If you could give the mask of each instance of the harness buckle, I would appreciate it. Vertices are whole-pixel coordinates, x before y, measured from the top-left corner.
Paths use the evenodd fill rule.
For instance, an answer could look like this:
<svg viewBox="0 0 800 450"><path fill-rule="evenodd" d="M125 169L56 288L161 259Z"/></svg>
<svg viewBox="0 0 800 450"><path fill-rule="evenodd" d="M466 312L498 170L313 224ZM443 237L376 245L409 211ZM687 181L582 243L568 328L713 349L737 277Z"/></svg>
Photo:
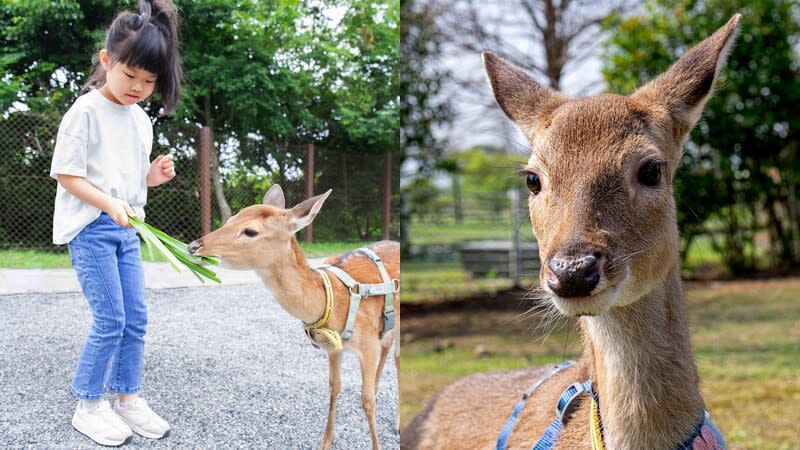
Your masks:
<svg viewBox="0 0 800 450"><path fill-rule="evenodd" d="M383 315L383 329L380 335L382 335L395 327L395 310L388 311L388 312L384 310Z"/></svg>
<svg viewBox="0 0 800 450"><path fill-rule="evenodd" d="M569 414L577 407L577 403L574 402L581 394L587 391L582 382L575 382L568 387L567 387L560 397L556 407L556 415L558 419L562 424L566 424L568 420L564 418L569 416Z"/></svg>

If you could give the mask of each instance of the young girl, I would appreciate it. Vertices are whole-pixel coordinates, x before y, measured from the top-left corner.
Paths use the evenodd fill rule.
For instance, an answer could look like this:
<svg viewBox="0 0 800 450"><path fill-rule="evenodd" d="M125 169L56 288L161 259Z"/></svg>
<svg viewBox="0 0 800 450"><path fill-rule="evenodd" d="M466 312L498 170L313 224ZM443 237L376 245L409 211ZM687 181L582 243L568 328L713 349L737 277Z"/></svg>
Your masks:
<svg viewBox="0 0 800 450"><path fill-rule="evenodd" d="M118 15L111 25L86 89L62 119L57 137L50 175L58 180L53 231L55 244L68 244L72 262L93 316L92 328L80 354L70 389L79 401L71 422L75 429L102 445L115 446L129 442L133 432L148 438L158 439L168 435L170 425L155 413L140 395L144 339L147 318L139 239L128 221L129 214L143 219L148 187L163 184L176 176L171 155L162 155L149 162L153 137L151 120L138 104L157 92L166 114L174 111L180 92L181 70L178 52L176 6L169 0L140 0L140 13L125 12ZM113 406L102 397L107 390L113 394Z"/></svg>

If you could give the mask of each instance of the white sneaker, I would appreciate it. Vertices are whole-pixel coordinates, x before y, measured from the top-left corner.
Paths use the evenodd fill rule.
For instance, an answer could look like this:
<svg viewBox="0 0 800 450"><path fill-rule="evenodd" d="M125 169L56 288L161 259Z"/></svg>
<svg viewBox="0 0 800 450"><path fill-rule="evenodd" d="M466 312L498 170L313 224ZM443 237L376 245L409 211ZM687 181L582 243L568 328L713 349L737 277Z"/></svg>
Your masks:
<svg viewBox="0 0 800 450"><path fill-rule="evenodd" d="M134 432L144 437L154 439L160 439L167 436L170 430L170 425L150 408L142 397L138 397L128 402L124 408L120 406L120 401L118 398L114 400L114 411Z"/></svg>
<svg viewBox="0 0 800 450"><path fill-rule="evenodd" d="M76 430L90 438L98 444L106 446L119 446L129 442L132 438L133 434L130 427L117 416L112 410L109 402L105 400L101 400L97 406L91 409L86 409L81 406L81 402L79 401L71 422L73 426Z"/></svg>

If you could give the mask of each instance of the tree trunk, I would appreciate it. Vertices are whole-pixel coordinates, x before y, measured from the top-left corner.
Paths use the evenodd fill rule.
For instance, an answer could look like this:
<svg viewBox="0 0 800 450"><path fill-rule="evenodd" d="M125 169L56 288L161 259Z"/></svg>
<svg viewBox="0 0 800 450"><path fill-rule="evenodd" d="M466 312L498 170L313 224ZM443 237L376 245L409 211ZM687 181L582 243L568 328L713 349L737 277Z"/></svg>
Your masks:
<svg viewBox="0 0 800 450"><path fill-rule="evenodd" d="M777 198L768 197L768 203L767 208L770 222L773 228L776 240L776 244L780 244L780 248L776 255L776 265L782 266L791 264L792 258L791 237L789 232L784 231L784 226L780 216L779 208L781 203Z"/></svg>
<svg viewBox="0 0 800 450"><path fill-rule="evenodd" d="M232 216L231 209L225 197L220 168L219 157L217 148L213 144L213 121L211 113L210 98L207 94L204 100L204 113L206 121L206 125L212 130L212 142L210 154L210 167L213 187L221 218L223 225Z"/></svg>
<svg viewBox="0 0 800 450"><path fill-rule="evenodd" d="M800 212L798 207L797 186L793 181L787 188L788 192L787 207L789 214L789 218L788 220L791 231L791 235L793 255L792 262L794 264L800 263L800 227L797 220L800 219Z"/></svg>
<svg viewBox="0 0 800 450"><path fill-rule="evenodd" d="M559 20L558 16L559 12L553 1L545 1L545 26L542 31L546 58L546 73L550 87L554 90L560 91L560 79L563 71L563 67L567 60L566 51L566 43L558 34L556 27Z"/></svg>

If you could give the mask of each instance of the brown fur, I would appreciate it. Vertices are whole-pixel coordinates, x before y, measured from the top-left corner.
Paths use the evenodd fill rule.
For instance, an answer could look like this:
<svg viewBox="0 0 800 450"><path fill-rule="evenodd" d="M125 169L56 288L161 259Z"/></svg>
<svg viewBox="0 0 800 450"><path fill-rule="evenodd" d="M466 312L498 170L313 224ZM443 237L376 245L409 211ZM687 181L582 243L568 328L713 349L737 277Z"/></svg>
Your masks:
<svg viewBox="0 0 800 450"><path fill-rule="evenodd" d="M196 254L220 256L223 264L235 269L255 269L282 307L290 314L307 323L313 323L322 317L326 304L324 286L320 275L309 267L294 235L297 231L311 222L329 193L311 198L291 209L284 209L283 192L274 186L265 196L265 204L248 207L232 218L222 227L192 243L190 247ZM380 340L384 297L369 297L362 300L351 339L343 342L343 348L358 354L362 376L362 388L361 403L369 424L373 449L380 449L375 419L375 397L384 363L399 334L400 325L399 292L393 300L396 317L395 327ZM341 268L358 282L370 284L383 282L373 261L360 253L350 252L343 255L329 258L326 262ZM330 397L328 420L320 448L329 449L334 441L336 399L340 388L341 352L328 348ZM349 290L337 277L329 273L334 293L334 302L327 328L340 332L344 329L350 302ZM382 259L390 278L400 280L400 251L398 242L382 241L370 246ZM250 237L243 232L247 229L257 232L258 236ZM395 352L395 364L399 369L399 353Z"/></svg>
<svg viewBox="0 0 800 450"><path fill-rule="evenodd" d="M530 139L532 153L525 171L539 175L542 191L530 197L531 222L539 244L542 286L560 313L578 318L584 341L584 354L576 365L548 379L531 396L508 440L508 449L531 449L553 419L557 398L570 383L591 378L599 398L606 448L624 450L673 448L690 437L704 410L696 367L691 352L678 257L679 240L672 184L682 146L712 90L736 33L739 15L685 55L667 72L629 96L609 95L571 99L540 86L522 71L489 52L484 54L485 67L498 104ZM522 392L546 370L540 368L468 376L443 389L403 431L400 446L405 449L491 449ZM587 297L560 298L548 287L549 263L555 256L580 257L589 254L597 255L600 280ZM563 430L556 449L590 449L588 402L584 399ZM638 169L649 161L663 161L661 180L653 187L638 182Z"/></svg>

